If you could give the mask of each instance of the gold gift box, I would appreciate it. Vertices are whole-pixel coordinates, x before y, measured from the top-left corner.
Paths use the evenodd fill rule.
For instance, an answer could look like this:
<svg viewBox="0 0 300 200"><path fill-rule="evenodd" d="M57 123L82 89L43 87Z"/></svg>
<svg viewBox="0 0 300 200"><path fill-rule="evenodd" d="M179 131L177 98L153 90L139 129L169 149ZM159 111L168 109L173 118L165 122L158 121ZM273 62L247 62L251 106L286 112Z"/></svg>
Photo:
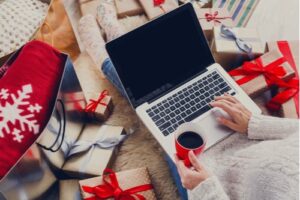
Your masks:
<svg viewBox="0 0 300 200"><path fill-rule="evenodd" d="M117 180L121 189L124 190L130 189L130 188L138 186L147 184L151 184L151 181L149 173L147 169L148 168L137 168L139 169L135 169L118 172L116 174ZM92 178L79 181L80 188L83 199L95 196L93 194L87 193L82 190L82 186L86 186L95 187L95 186L103 184L103 178L104 177L100 176L98 177ZM156 198L153 188L152 190L148 190L141 192L137 193L142 195L148 200L156 200ZM108 198L108 200L112 200L114 198Z"/></svg>
<svg viewBox="0 0 300 200"><path fill-rule="evenodd" d="M264 75L259 75L253 79L239 86L241 86L241 87L249 96L254 97L266 91L269 87L266 81L266 79ZM278 59L283 57L281 53L277 51L272 51L267 53L260 57L262 61L263 66L265 66L273 62ZM292 68L288 62L287 61L279 65L285 69L286 74L282 77L279 77L283 80L288 80L294 76L295 74L294 70ZM233 78L234 80L238 80L244 77L244 76L240 75L242 76L234 76ZM254 62L256 61L251 61Z"/></svg>
<svg viewBox="0 0 300 200"><path fill-rule="evenodd" d="M85 178L97 176L101 175L103 171L106 167L111 167L112 164L116 156L117 152L117 146L112 148L106 149L96 147L87 151L70 156L66 161L62 168L63 171L68 175L75 178ZM125 135L126 133L123 127L119 126L104 125L99 128L99 125L87 125L78 140L79 141L96 141L102 137L117 137L121 135Z"/></svg>
<svg viewBox="0 0 300 200"><path fill-rule="evenodd" d="M293 118L297 119L299 118L297 110L295 103L294 98L293 98L282 104L281 109L281 113L283 117L288 118ZM283 41L288 43L289 49L292 54L293 58L294 59L298 75L299 77L299 41ZM277 42L269 42L267 43L268 49L269 51L276 50L280 50L278 47ZM279 92L284 90L285 89L280 89Z"/></svg>
<svg viewBox="0 0 300 200"><path fill-rule="evenodd" d="M154 4L153 0L139 0L139 1L143 8L146 13L146 14L150 20L159 16L165 13L173 10L178 7L178 2L177 4L175 0L167 0L159 6L154 6Z"/></svg>
<svg viewBox="0 0 300 200"><path fill-rule="evenodd" d="M132 16L136 15L143 14L143 9L138 1L139 0L115 0L115 4L117 12L117 14L119 18L123 18L128 16Z"/></svg>
<svg viewBox="0 0 300 200"><path fill-rule="evenodd" d="M205 35L207 40L210 43L213 37L213 28L222 24L228 27L233 27L234 25L233 21L228 11L224 9L220 8L197 8L196 6L195 10L203 31ZM210 19L206 17L206 14L208 14L212 16L216 14L215 19L208 20Z"/></svg>
<svg viewBox="0 0 300 200"><path fill-rule="evenodd" d="M220 26L214 27L213 32L213 36L212 47L211 49L216 62L220 64L225 70L229 70L239 66L243 64L243 62L252 60L260 56L265 53L265 43L262 42L258 33L256 29L248 28L237 28L235 27L230 29L235 33L237 38L241 39L252 47L252 50L250 54L246 53L239 49L239 48L234 40L225 38L226 37L221 36L221 28Z"/></svg>

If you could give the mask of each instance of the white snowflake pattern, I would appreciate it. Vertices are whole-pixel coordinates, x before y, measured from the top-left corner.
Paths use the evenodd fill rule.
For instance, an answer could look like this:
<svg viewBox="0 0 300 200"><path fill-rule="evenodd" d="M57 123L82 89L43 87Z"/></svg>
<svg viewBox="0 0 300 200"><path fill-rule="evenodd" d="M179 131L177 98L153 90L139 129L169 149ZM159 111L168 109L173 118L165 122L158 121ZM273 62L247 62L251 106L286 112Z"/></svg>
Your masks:
<svg viewBox="0 0 300 200"><path fill-rule="evenodd" d="M7 89L1 89L0 94L0 99L7 99L11 96L12 103L7 102L9 101L4 101L4 106L0 105L0 137L5 137L3 131L4 129L8 135L9 134L15 135L14 136L13 140L20 143L24 137L21 133L27 130L36 135L39 131L39 125L34 118L35 117L34 112L39 113L42 108L39 104L36 103L32 106L29 101L30 95L32 92L32 88L31 84L22 85L22 89L17 91L17 95L9 93ZM14 127L11 131L9 125L10 122ZM31 114L23 114L27 109ZM17 121L20 126L20 129L17 128ZM23 107L28 107L26 108Z"/></svg>

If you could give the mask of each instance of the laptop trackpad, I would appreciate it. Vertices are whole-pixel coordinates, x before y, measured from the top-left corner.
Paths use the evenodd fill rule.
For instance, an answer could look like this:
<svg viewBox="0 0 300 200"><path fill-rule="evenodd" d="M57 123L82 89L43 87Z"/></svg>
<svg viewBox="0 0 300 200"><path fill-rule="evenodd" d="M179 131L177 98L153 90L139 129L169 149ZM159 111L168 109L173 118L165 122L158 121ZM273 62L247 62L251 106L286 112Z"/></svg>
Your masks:
<svg viewBox="0 0 300 200"><path fill-rule="evenodd" d="M229 135L234 132L234 131L222 125L220 125L216 118L222 116L228 118L229 118L228 115L227 115L223 112L222 111L213 109L203 118L196 119L192 122L194 122L200 125L205 132L207 141L206 148L207 149L218 142L219 141L220 141Z"/></svg>

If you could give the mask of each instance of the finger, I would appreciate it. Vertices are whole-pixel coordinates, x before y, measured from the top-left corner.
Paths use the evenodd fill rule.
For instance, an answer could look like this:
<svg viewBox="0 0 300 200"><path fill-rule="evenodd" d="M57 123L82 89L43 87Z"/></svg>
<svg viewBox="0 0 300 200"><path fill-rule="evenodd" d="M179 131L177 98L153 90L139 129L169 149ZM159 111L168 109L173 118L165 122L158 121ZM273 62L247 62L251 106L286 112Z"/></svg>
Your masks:
<svg viewBox="0 0 300 200"><path fill-rule="evenodd" d="M219 96L215 97L215 99L216 101L221 100L226 100L232 103L239 103L239 101L235 98L230 95L226 94L222 96Z"/></svg>
<svg viewBox="0 0 300 200"><path fill-rule="evenodd" d="M176 156L175 158L176 162L176 167L177 165L178 172L181 178L185 173L186 169L184 168L186 168L182 160L178 160L180 159Z"/></svg>
<svg viewBox="0 0 300 200"><path fill-rule="evenodd" d="M236 124L232 121L225 118L219 117L218 119L217 117L218 122L223 125L233 130L238 131L238 125Z"/></svg>
<svg viewBox="0 0 300 200"><path fill-rule="evenodd" d="M229 103L223 100L220 101L216 101L209 103L212 105L210 106L217 107L218 107L222 109L226 112L232 117L234 116L236 111L235 110L232 106L231 104L227 104Z"/></svg>
<svg viewBox="0 0 300 200"><path fill-rule="evenodd" d="M196 170L197 171L201 171L202 167L198 159L194 153L193 151L189 151L189 155L188 153L189 159L192 165Z"/></svg>

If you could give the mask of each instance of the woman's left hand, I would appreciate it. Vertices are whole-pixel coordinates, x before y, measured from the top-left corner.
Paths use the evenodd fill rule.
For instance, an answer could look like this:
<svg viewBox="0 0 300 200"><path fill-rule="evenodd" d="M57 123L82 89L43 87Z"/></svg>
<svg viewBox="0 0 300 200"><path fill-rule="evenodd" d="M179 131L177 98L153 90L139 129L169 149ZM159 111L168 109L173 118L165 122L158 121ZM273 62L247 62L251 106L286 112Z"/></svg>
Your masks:
<svg viewBox="0 0 300 200"><path fill-rule="evenodd" d="M175 155L176 164L181 180L183 187L189 190L192 190L202 182L206 180L207 178L211 176L209 172L205 170L195 155L193 151L190 151L188 155L193 168L189 168L185 166L183 161L181 160Z"/></svg>

